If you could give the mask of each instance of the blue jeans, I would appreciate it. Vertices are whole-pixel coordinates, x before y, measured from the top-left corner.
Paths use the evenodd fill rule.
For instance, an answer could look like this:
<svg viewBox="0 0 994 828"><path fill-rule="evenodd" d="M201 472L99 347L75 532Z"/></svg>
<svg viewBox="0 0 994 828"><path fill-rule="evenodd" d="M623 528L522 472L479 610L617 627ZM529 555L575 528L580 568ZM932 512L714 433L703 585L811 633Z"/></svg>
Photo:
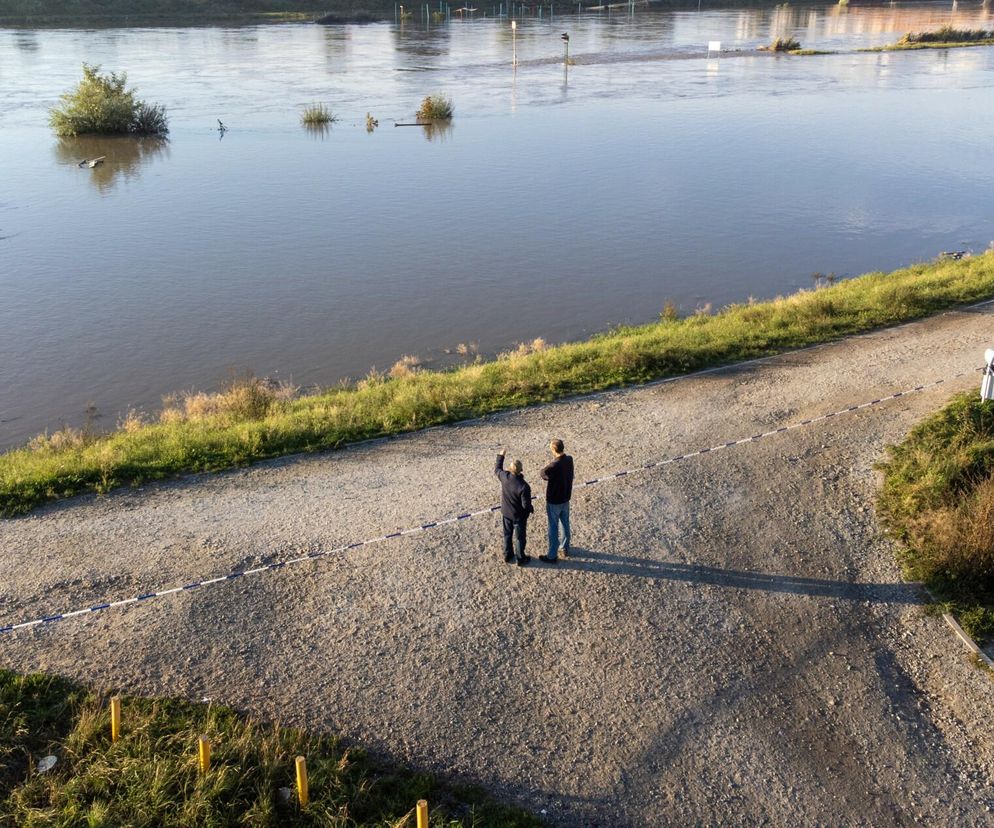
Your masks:
<svg viewBox="0 0 994 828"><path fill-rule="evenodd" d="M548 520L548 533L549 547L548 558L557 559L559 551L569 551L571 544L571 536L569 514L569 501L561 504L546 503L546 508ZM561 522L563 530L563 537L561 545L559 539L559 526Z"/></svg>

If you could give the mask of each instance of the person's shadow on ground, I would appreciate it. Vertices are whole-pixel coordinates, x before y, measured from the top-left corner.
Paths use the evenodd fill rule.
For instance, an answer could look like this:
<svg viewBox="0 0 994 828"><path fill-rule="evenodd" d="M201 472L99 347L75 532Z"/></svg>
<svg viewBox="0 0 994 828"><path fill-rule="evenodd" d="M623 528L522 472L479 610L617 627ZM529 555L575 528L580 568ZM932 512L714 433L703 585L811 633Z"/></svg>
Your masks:
<svg viewBox="0 0 994 828"><path fill-rule="evenodd" d="M617 555L573 547L568 558L561 555L555 569L703 584L723 587L881 603L925 604L927 599L917 584L889 583L859 583L758 572L724 569L708 566L655 560ZM549 565L540 564L541 568L552 569Z"/></svg>

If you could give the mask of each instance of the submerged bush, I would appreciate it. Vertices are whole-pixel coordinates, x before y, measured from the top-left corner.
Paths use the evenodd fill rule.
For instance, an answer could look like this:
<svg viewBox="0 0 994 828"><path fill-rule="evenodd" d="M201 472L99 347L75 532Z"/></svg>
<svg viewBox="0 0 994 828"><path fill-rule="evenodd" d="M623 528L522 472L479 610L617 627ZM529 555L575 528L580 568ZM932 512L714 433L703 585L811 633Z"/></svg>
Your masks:
<svg viewBox="0 0 994 828"><path fill-rule="evenodd" d="M421 122L440 121L448 120L453 117L454 111L451 99L441 95L429 95L424 98L416 114L416 119Z"/></svg>
<svg viewBox="0 0 994 828"><path fill-rule="evenodd" d="M301 121L304 126L323 126L331 124L338 120L336 116L323 104L313 104L306 107L303 111L301 117Z"/></svg>
<svg viewBox="0 0 994 828"><path fill-rule="evenodd" d="M168 125L164 107L147 103L143 101L138 101L135 110L130 132L135 135L146 136L165 136L168 132Z"/></svg>
<svg viewBox="0 0 994 828"><path fill-rule="evenodd" d="M794 38L789 37L785 38L778 38L765 48L767 51L778 52L788 52L798 50L801 48L800 42Z"/></svg>
<svg viewBox="0 0 994 828"><path fill-rule="evenodd" d="M83 63L83 80L75 90L61 95L61 105L50 112L50 125L59 137L71 137L86 134L126 134L164 137L169 131L164 107L136 99L134 89L126 89L127 73L100 74L100 67Z"/></svg>

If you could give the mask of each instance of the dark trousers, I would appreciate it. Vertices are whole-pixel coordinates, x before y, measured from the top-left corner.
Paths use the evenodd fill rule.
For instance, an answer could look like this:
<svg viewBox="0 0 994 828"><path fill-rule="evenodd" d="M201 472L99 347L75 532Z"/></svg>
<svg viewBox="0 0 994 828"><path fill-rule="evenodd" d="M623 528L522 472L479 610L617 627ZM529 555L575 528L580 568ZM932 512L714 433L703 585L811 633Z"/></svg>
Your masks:
<svg viewBox="0 0 994 828"><path fill-rule="evenodd" d="M525 519L518 521L502 516L504 548L505 557L512 555L512 536L514 536L516 541L516 556L518 560L522 560L524 556L527 539L526 531L527 517Z"/></svg>

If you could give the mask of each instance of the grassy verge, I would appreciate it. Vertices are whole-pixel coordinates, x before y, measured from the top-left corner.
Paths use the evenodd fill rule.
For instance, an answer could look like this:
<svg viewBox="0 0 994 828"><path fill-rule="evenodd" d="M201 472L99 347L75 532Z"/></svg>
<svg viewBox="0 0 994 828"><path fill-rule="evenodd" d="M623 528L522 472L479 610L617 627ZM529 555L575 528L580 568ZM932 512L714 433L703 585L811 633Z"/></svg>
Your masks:
<svg viewBox="0 0 994 828"><path fill-rule="evenodd" d="M583 342L547 347L541 341L492 361L437 373L398 363L388 375L374 373L358 384L297 398L271 390L258 381L238 385L219 395L194 395L171 405L153 423L131 416L115 432L97 437L68 430L40 436L25 447L0 454L0 515L13 516L44 502L85 492L98 492L187 472L219 470L292 453L318 451L369 438L400 433L582 393L643 382L706 367L768 355L923 316L948 307L994 295L994 254L917 265L887 274L875 273L768 302L729 306L716 315L700 313L682 319L666 312L657 323L616 329Z"/></svg>
<svg viewBox="0 0 994 828"><path fill-rule="evenodd" d="M539 826L540 821L523 811L496 803L477 790L444 785L430 776L375 764L360 750L343 746L337 738L257 723L223 707L171 699L122 698L122 737L112 744L106 698L68 680L44 675L20 675L0 670L0 824L24 826L129 826L133 828L209 826L413 826L412 810L419 799L429 800L432 826ZM280 794L280 788L294 788L294 759L300 754L307 759L311 803L306 808ZM206 774L199 773L196 748L201 734L211 741L211 766ZM38 774L37 762L48 754L58 758L54 769Z"/></svg>
<svg viewBox="0 0 994 828"><path fill-rule="evenodd" d="M901 542L901 560L908 578L923 581L956 616L968 633L982 640L994 635L994 404L981 402L976 391L958 396L943 409L916 427L902 444L890 448L888 459L880 465L886 477L879 497L879 511L884 524Z"/></svg>

